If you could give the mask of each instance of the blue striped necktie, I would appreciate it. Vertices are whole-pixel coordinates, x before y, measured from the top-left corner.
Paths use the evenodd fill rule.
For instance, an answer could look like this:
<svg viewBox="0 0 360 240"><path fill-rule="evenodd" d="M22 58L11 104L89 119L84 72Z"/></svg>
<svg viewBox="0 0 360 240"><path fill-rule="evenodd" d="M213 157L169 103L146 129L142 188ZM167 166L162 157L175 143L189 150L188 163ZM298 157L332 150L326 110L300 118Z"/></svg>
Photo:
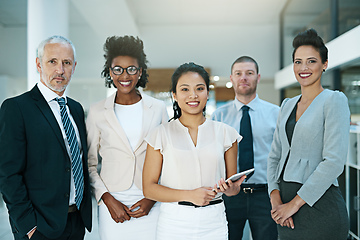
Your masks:
<svg viewBox="0 0 360 240"><path fill-rule="evenodd" d="M76 135L75 130L71 122L67 112L66 107L65 99L63 98L56 98L57 101L60 107L61 118L64 128L68 142L71 154L71 163L75 186L75 203L78 209L80 209L80 205L83 197L84 184L82 162L80 158L80 150Z"/></svg>

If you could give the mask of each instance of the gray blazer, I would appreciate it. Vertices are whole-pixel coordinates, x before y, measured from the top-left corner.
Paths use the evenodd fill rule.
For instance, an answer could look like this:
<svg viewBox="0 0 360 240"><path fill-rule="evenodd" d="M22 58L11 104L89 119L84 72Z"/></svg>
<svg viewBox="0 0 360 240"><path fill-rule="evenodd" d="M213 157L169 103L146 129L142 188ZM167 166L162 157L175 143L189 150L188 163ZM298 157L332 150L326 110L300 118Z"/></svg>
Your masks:
<svg viewBox="0 0 360 240"><path fill-rule="evenodd" d="M297 193L309 206L313 206L321 197L332 184L338 187L337 177L342 173L346 160L348 148L350 121L350 113L346 96L342 92L325 90L316 97L297 122L295 126L291 144L291 149L286 135L285 126L290 114L297 103L301 95L283 101L277 122L277 126L274 134L274 138L268 158L268 170L267 174L269 189L268 187L269 194L274 190L279 188L279 179L285 164L286 159L289 153L289 158L285 168L283 177L284 181L295 182L303 184Z"/></svg>

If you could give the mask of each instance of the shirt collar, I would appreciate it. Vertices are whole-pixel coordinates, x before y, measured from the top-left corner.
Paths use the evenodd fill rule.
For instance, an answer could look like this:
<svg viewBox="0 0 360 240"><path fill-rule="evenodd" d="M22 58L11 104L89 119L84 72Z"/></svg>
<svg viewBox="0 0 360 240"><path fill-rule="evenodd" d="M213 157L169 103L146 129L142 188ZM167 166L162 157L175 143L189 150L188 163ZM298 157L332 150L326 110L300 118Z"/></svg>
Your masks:
<svg viewBox="0 0 360 240"><path fill-rule="evenodd" d="M250 109L255 111L257 108L259 100L258 94L256 94L256 96L252 101L247 104L246 104ZM242 107L242 106L246 105L241 102L235 97L234 104L237 111L240 111Z"/></svg>
<svg viewBox="0 0 360 240"><path fill-rule="evenodd" d="M56 98L59 98L60 96L47 87L45 84L40 81L37 84L38 87L41 93L45 99L48 103L52 101ZM67 97L64 91L64 94L60 97L64 97L65 98L65 102L67 102Z"/></svg>

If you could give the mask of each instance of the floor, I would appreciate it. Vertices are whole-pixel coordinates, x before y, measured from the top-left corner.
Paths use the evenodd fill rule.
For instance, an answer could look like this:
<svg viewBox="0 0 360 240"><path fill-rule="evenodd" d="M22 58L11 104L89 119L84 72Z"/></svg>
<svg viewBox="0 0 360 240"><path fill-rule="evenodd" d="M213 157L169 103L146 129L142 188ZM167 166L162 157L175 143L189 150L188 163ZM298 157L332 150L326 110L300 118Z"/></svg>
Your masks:
<svg viewBox="0 0 360 240"><path fill-rule="evenodd" d="M0 239L3 240L14 240L11 230L10 225L8 220L8 216L7 209L2 199L1 197L0 202ZM97 206L94 198L93 200L93 228L91 233L86 232L85 239L86 240L99 240L98 230L97 217Z"/></svg>

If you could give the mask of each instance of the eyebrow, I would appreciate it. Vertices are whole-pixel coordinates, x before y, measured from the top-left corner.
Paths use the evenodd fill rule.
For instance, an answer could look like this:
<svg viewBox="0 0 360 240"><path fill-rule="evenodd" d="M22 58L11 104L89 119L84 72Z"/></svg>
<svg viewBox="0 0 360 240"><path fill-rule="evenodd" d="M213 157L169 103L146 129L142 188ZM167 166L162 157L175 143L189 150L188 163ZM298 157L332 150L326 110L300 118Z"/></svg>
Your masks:
<svg viewBox="0 0 360 240"><path fill-rule="evenodd" d="M319 59L315 57L314 57L305 58L308 60L311 59L317 59L315 60ZM302 58L295 58L295 60L302 60Z"/></svg>
<svg viewBox="0 0 360 240"><path fill-rule="evenodd" d="M243 71L246 72L250 72L248 71L255 72L255 70L249 69ZM234 70L234 72L242 72L242 70Z"/></svg>
<svg viewBox="0 0 360 240"><path fill-rule="evenodd" d="M53 58L50 58L46 61L49 61L54 60L59 61L60 59L56 57L51 57ZM71 59L63 59L61 60L62 62L65 61L73 62L73 60Z"/></svg>
<svg viewBox="0 0 360 240"><path fill-rule="evenodd" d="M182 84L178 87L187 86L191 86L189 84L183 83L185 84ZM204 83L200 83L195 86L205 86L205 84Z"/></svg>

